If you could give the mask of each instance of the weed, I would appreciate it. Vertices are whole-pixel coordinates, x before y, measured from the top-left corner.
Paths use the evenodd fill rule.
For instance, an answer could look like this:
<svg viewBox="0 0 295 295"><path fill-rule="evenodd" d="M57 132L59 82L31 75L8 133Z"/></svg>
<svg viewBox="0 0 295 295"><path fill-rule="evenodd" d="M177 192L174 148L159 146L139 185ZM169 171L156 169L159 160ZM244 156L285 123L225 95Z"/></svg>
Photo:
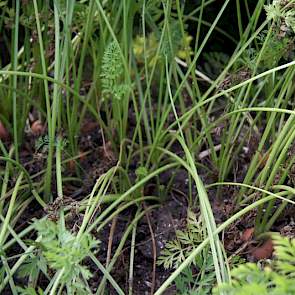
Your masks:
<svg viewBox="0 0 295 295"><path fill-rule="evenodd" d="M102 71L101 75L102 89L102 93L105 99L108 97L112 99L119 100L123 99L123 98L128 92L128 85L124 84L123 85L121 81L123 72L123 64L121 55L121 51L117 44L113 41L107 46L103 56L102 63Z"/></svg>
<svg viewBox="0 0 295 295"><path fill-rule="evenodd" d="M32 242L36 247L37 255L27 259L24 265L19 270L19 276L30 276L35 282L39 274L39 270L46 274L48 269L55 271L59 271L63 270L60 282L67 285L68 290L71 290L72 294L86 294L90 291L84 282L90 278L91 274L87 267L82 264L83 260L89 255L93 249L97 249L99 242L93 239L93 237L89 234L83 234L79 239L65 228L60 221L56 223L47 219L35 221L34 227L40 238L37 242Z"/></svg>
<svg viewBox="0 0 295 295"><path fill-rule="evenodd" d="M177 230L175 239L167 242L158 259L158 264L163 265L165 269L177 268L191 253L203 241L205 234L201 219L198 220L196 214L189 210L188 209L187 218L187 223L185 231ZM211 253L208 248L205 248L201 254L196 256L191 266L188 266L175 281L176 287L180 295L181 294L210 294L211 288L215 283L216 279L214 275L214 266Z"/></svg>

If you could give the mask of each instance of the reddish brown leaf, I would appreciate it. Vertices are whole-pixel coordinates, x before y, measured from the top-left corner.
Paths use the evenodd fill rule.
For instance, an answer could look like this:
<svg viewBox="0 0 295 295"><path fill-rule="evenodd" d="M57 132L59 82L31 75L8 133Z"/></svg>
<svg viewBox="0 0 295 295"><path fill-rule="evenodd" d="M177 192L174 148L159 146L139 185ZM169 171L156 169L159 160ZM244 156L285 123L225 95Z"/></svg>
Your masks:
<svg viewBox="0 0 295 295"><path fill-rule="evenodd" d="M250 241L253 237L254 232L254 228L249 228L245 229L245 230L241 236L241 240L244 242Z"/></svg>
<svg viewBox="0 0 295 295"><path fill-rule="evenodd" d="M259 247L253 249L251 255L258 260L262 259L266 259L271 257L273 252L273 244L271 239L268 239L266 242Z"/></svg>
<svg viewBox="0 0 295 295"><path fill-rule="evenodd" d="M35 135L39 135L43 133L44 129L44 127L41 121L39 120L37 120L33 122L31 126L32 133Z"/></svg>
<svg viewBox="0 0 295 295"><path fill-rule="evenodd" d="M90 121L86 123L81 127L81 132L84 133L88 133L92 131L100 129L99 128L99 124L98 126L97 122L90 122Z"/></svg>
<svg viewBox="0 0 295 295"><path fill-rule="evenodd" d="M74 172L76 167L76 163L75 160L71 160L73 159L69 160L68 164L68 168L70 172Z"/></svg>
<svg viewBox="0 0 295 295"><path fill-rule="evenodd" d="M1 140L5 140L8 139L9 135L8 131L6 129L0 120L0 138Z"/></svg>

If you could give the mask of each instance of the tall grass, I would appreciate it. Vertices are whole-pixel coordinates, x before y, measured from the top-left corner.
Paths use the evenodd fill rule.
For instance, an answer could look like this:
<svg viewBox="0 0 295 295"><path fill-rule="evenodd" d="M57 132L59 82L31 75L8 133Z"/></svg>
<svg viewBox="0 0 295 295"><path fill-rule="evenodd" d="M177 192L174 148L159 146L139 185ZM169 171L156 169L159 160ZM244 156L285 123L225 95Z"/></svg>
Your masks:
<svg viewBox="0 0 295 295"><path fill-rule="evenodd" d="M188 178L187 191L189 208L200 211L207 237L181 264L153 294L162 294L182 271L209 245L213 261L217 284L230 281L227 258L218 234L251 210L257 210L255 229L257 235L270 231L294 195L294 115L294 74L293 47L294 29L288 17L294 12L293 1L286 5L272 4L264 0L256 1L253 6L246 1L223 1L222 5L217 0L183 1L126 0L122 1L23 1L15 0L10 7L1 3L0 29L7 62L1 61L0 80L0 121L11 136L11 141L0 137L1 162L0 239L1 252L0 291L11 290L12 294L18 294L17 287L38 289L41 278L46 282L42 287L45 294L103 294L111 285L120 295L127 292L114 278L112 272L123 248L131 241L128 294L135 294L132 282L135 270L137 228L141 219L171 196L173 173L185 168ZM80 153L79 138L84 136L80 128L90 118L98 123L105 152L108 146L118 163L99 176L90 193L78 201L78 212L83 218L75 235L67 230L66 219L72 208L64 192L67 182L76 181L82 183L89 171L83 171L79 164ZM137 209L122 233L121 241L104 266L100 259L98 245L93 236L94 229L98 234L122 212L133 207ZM30 120L32 116L42 122L47 135L39 138L47 148L43 151L46 165L36 172L30 172L23 152L26 142L33 139ZM236 207L234 214L221 225L216 224L212 202L225 198L225 186L236 187L236 194L226 196ZM32 206L47 208L56 203L60 199L57 215L56 227L48 221L49 215L41 217L39 225L29 218L23 226L21 216ZM85 265L86 257L100 272L101 280L97 283L95 292L90 285L90 272ZM233 5L236 36L221 25ZM57 253L62 255L64 249L78 249L77 256L68 250L69 264L60 266ZM210 50L221 37L230 48L214 55ZM151 181L155 186L155 195L145 195L145 188ZM168 187L163 190L162 173L172 175ZM24 285L18 286L18 275L27 265ZM74 161L74 177L67 177L67 164ZM43 221L53 230L49 235L41 226ZM218 64L216 60L222 53L226 53L226 60ZM209 198L208 189L214 189L214 196ZM213 21L206 17L214 10ZM35 241L28 242L28 237L35 237ZM69 266L78 270L69 272ZM201 156L205 152L206 162Z"/></svg>

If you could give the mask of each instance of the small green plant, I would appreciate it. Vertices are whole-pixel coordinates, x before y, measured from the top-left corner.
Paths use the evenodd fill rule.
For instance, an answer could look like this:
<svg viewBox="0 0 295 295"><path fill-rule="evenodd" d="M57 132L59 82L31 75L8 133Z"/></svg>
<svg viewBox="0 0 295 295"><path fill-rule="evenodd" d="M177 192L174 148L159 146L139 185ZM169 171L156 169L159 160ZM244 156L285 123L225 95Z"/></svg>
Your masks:
<svg viewBox="0 0 295 295"><path fill-rule="evenodd" d="M31 281L36 282L37 282L39 276L40 270L45 274L46 274L48 269L47 262L44 256L40 255L42 251L35 251L34 255L28 257L23 265L21 265L18 271L18 276L24 278L29 277Z"/></svg>
<svg viewBox="0 0 295 295"><path fill-rule="evenodd" d="M258 264L252 263L241 264L231 272L232 276L232 283L225 284L214 289L214 294L239 295L263 294L274 295L295 295L295 289L294 283L295 273L295 240L287 237L282 237L274 234L273 239L275 250L276 259L268 264L267 266L259 266Z"/></svg>
<svg viewBox="0 0 295 295"><path fill-rule="evenodd" d="M49 143L49 139L48 135L44 135L37 138L35 142L35 150L38 151L42 150L44 152L48 150ZM68 143L68 140L66 139L62 139L60 145L61 143L61 149L64 149ZM58 139L56 139L55 142L55 146L57 145Z"/></svg>
<svg viewBox="0 0 295 295"><path fill-rule="evenodd" d="M122 75L124 71L124 66L123 64L119 46L114 40L107 46L103 56L102 62L101 77L102 87L103 91L102 91L104 98L111 97L109 98L120 100L123 98L128 91L128 86L122 80Z"/></svg>
<svg viewBox="0 0 295 295"><path fill-rule="evenodd" d="M98 246L98 242L89 234L83 234L79 240L73 233L64 228L60 220L56 223L47 219L35 221L35 229L37 230L40 241L34 243L39 251L37 257L29 258L27 261L19 270L19 275L23 277L29 276L36 280L38 275L35 269L41 269L46 274L48 268L57 272L63 270L60 282L67 285L68 290L71 290L72 294L89 294L89 290L85 283L91 276L91 274L87 267L82 264L83 260ZM22 293L25 294L32 294L30 293Z"/></svg>
<svg viewBox="0 0 295 295"><path fill-rule="evenodd" d="M207 258L204 262L201 268L198 268L194 266L187 267L175 280L175 283L177 291L177 295L207 295L211 294L211 290L214 285L216 281L214 270L214 266L212 257L209 254Z"/></svg>
<svg viewBox="0 0 295 295"><path fill-rule="evenodd" d="M205 230L202 224L202 220L197 218L196 214L188 209L186 230L177 230L175 239L167 242L158 259L158 264L163 265L165 269L177 268L205 238ZM178 293L184 295L203 294L201 295L209 294L216 280L214 270L213 260L207 247L200 255L196 256L195 260L192 265L186 268L175 281L176 286Z"/></svg>
<svg viewBox="0 0 295 295"><path fill-rule="evenodd" d="M100 75L102 88L102 94L103 102L105 103L108 120L108 125L113 126L115 130L118 130L120 142L125 137L127 125L126 118L126 109L128 106L128 94L130 91L129 85L126 81L126 77L124 77L124 63L122 59L122 55L121 50L118 43L113 40L106 48L103 55ZM108 109L110 104L112 105L112 113L108 113ZM112 141L114 139L108 138Z"/></svg>
<svg viewBox="0 0 295 295"><path fill-rule="evenodd" d="M284 32L291 31L295 32L295 16L294 5L294 1L278 0L274 0L272 4L266 5L265 4L265 8L267 15L267 19L269 20L273 20L277 26L285 26L284 30L286 31Z"/></svg>
<svg viewBox="0 0 295 295"><path fill-rule="evenodd" d="M173 240L167 242L158 259L158 264L163 265L165 269L172 268L177 268L181 262L183 262L187 256L191 253L193 249L199 245L203 240L205 236L205 230L202 224L202 220L197 218L196 214L190 210L188 210L187 217L187 224L185 230L176 230L176 238ZM197 256L195 263L201 263L201 260Z"/></svg>

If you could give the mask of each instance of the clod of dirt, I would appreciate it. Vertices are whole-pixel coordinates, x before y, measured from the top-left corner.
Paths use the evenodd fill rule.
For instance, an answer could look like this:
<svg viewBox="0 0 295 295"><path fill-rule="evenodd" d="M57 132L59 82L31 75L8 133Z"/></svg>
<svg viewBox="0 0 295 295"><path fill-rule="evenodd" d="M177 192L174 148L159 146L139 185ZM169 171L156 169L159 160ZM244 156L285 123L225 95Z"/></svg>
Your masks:
<svg viewBox="0 0 295 295"><path fill-rule="evenodd" d="M153 219L155 222L155 229L154 234L156 238L156 243L157 255L160 255L160 252L164 249L166 242L175 238L175 231L182 228L184 219L186 212L186 208L183 208L173 200L163 206L155 212L154 211ZM146 237L146 242L141 244L138 248L143 256L148 259L153 259L153 253L152 244L149 236ZM144 229L145 232L148 229Z"/></svg>
<svg viewBox="0 0 295 295"><path fill-rule="evenodd" d="M81 128L81 132L82 134L86 134L96 130L99 130L99 124L98 126L97 122L91 121L87 121L87 122L83 124Z"/></svg>
<svg viewBox="0 0 295 295"><path fill-rule="evenodd" d="M0 139L3 140L7 140L9 138L9 134L7 130L4 126L2 122L0 120Z"/></svg>
<svg viewBox="0 0 295 295"><path fill-rule="evenodd" d="M252 254L253 257L258 260L271 258L274 249L273 247L273 243L271 239L269 239L261 246L253 249L251 254Z"/></svg>
<svg viewBox="0 0 295 295"><path fill-rule="evenodd" d="M282 236L286 236L290 238L295 238L295 222L292 220L291 222L280 229L280 233Z"/></svg>
<svg viewBox="0 0 295 295"><path fill-rule="evenodd" d="M244 242L246 242L250 241L253 237L254 232L254 228L249 228L245 229L241 236L241 240Z"/></svg>

